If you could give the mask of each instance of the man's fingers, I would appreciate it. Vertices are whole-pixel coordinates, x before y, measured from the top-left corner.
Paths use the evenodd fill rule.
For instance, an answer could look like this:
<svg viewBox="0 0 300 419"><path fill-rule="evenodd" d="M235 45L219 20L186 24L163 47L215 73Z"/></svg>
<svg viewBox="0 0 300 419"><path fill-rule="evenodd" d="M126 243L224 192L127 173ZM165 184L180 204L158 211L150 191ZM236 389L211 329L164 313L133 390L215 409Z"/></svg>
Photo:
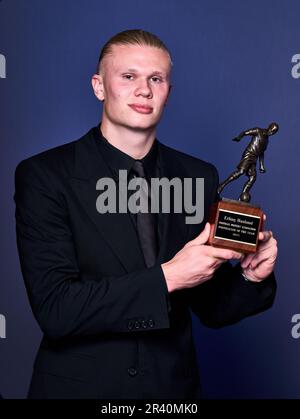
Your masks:
<svg viewBox="0 0 300 419"><path fill-rule="evenodd" d="M262 242L266 242L272 238L273 236L273 235L272 231L264 231L259 233L259 240Z"/></svg>
<svg viewBox="0 0 300 419"><path fill-rule="evenodd" d="M207 222L202 232L193 240L192 240L186 244L189 246L190 245L202 245L206 243L207 243L210 233L210 231L211 225Z"/></svg>
<svg viewBox="0 0 300 419"><path fill-rule="evenodd" d="M249 268L253 270L257 268L260 264L267 261L270 265L272 265L274 264L276 259L276 255L271 256L265 253L260 253L262 254L259 254L254 258L249 267Z"/></svg>
<svg viewBox="0 0 300 419"><path fill-rule="evenodd" d="M241 265L241 267L245 269L246 268L250 265L255 255L256 254L249 254L242 260Z"/></svg>
<svg viewBox="0 0 300 419"><path fill-rule="evenodd" d="M211 250L211 257L218 259L225 260L236 259L240 260L243 256L243 254L239 252L233 250L227 249L218 248L212 247Z"/></svg>
<svg viewBox="0 0 300 419"><path fill-rule="evenodd" d="M263 232L266 233L263 241L260 241L257 252L249 255L242 261L241 266L245 269L249 268L254 269L261 263L265 261L269 261L271 265L275 262L278 252L276 239L273 238L272 232Z"/></svg>

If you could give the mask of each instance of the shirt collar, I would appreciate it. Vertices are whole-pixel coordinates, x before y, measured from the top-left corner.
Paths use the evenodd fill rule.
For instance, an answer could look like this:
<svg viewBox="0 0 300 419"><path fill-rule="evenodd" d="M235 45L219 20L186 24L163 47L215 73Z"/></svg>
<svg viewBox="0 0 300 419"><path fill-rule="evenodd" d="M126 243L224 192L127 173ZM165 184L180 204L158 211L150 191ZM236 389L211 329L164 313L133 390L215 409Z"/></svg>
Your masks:
<svg viewBox="0 0 300 419"><path fill-rule="evenodd" d="M117 177L119 174L119 170L127 170L129 173L135 161L135 159L120 150L108 142L108 140L102 135L101 128L101 123L98 126L94 128L94 136L98 147L108 165ZM158 147L158 143L156 139L155 139L153 144L147 155L143 157L140 161L143 163L147 177L149 178L158 176L156 171L157 165Z"/></svg>

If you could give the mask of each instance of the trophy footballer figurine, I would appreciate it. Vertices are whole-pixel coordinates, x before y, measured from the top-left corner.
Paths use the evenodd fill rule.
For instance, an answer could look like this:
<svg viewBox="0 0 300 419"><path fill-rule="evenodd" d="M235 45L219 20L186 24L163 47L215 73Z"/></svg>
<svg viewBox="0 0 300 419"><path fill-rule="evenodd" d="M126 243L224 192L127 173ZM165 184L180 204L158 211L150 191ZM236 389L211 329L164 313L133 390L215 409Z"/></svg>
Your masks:
<svg viewBox="0 0 300 419"><path fill-rule="evenodd" d="M253 128L242 132L232 141L240 141L245 136L252 135L252 139L242 155L242 157L235 171L223 182L218 186L218 194L222 191L226 185L244 174L249 178L245 184L239 199L244 202L250 202L251 197L249 192L256 180L256 168L257 158L259 161L259 170L261 174L266 172L264 165L264 153L267 148L269 136L273 135L277 132L279 128L278 124L273 122L266 129L262 128Z"/></svg>
<svg viewBox="0 0 300 419"><path fill-rule="evenodd" d="M266 172L264 164L264 153L268 145L269 136L273 135L278 131L279 127L277 123L273 122L266 128L254 128L241 132L233 141L240 141L244 136L251 135L252 138L242 155L242 157L235 171L232 172L229 177L218 186L219 195L226 185L245 174L248 178L241 193L238 201L230 199L223 198L212 206L210 214L210 222L213 227L210 234L209 243L213 246L233 249L246 253L254 253L257 249L259 232L262 228L263 220L263 212L260 207L249 204L251 197L249 192L256 180L256 171L257 159L259 162L259 170L262 174Z"/></svg>

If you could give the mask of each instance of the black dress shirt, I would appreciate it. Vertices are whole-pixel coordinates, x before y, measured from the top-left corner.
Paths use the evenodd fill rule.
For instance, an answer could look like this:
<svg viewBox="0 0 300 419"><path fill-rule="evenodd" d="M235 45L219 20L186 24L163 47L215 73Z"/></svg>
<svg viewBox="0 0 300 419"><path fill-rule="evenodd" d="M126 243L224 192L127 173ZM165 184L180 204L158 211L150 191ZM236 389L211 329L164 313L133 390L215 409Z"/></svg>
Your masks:
<svg viewBox="0 0 300 419"><path fill-rule="evenodd" d="M128 182L132 179L133 175L131 170L135 160L134 158L115 147L104 137L101 131L101 125L93 129L94 136L99 152L101 153L111 172L113 177L118 184L120 170L127 170L128 174ZM147 155L140 160L143 164L145 171L147 180L150 184L152 178L160 178L160 171L158 163L159 155L159 142L155 139L153 144ZM159 246L162 235L162 219L159 213L156 216L156 221L158 237L158 252L159 250ZM131 219L133 223L136 229L136 214L130 212ZM128 191L128 198L133 192L135 191Z"/></svg>

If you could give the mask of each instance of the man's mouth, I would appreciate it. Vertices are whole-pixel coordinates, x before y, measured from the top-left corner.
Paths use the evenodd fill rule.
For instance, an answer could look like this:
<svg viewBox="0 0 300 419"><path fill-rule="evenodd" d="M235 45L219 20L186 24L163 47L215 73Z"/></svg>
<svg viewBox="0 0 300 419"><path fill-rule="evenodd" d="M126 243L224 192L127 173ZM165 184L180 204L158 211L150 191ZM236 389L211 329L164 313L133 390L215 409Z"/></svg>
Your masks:
<svg viewBox="0 0 300 419"><path fill-rule="evenodd" d="M129 104L128 106L132 108L135 111L139 113L145 114L149 114L153 112L153 108L149 106L145 105L135 104Z"/></svg>

